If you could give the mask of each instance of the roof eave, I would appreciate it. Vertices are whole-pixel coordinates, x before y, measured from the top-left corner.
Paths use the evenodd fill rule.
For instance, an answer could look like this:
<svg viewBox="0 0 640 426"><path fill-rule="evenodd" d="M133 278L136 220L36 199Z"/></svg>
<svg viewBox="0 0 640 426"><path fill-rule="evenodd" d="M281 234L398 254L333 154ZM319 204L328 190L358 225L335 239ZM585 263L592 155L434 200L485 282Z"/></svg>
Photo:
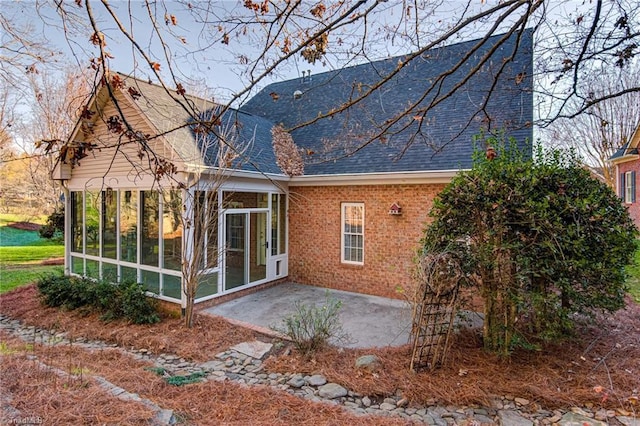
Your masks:
<svg viewBox="0 0 640 426"><path fill-rule="evenodd" d="M358 185L378 185L401 184L446 184L450 182L452 178L462 170L456 170L417 171L407 172L392 172L370 173L348 174L332 174L318 175L296 176L291 178L289 186L335 186Z"/></svg>
<svg viewBox="0 0 640 426"><path fill-rule="evenodd" d="M614 165L640 159L640 155L638 154L627 154L611 159L607 161L613 165Z"/></svg>
<svg viewBox="0 0 640 426"><path fill-rule="evenodd" d="M242 178L265 179L275 181L287 182L291 179L289 176L282 174L269 173L253 171L248 171L236 169L229 169L190 163L184 165L184 172L194 174L198 174L210 176L217 175L224 176L225 179L232 177Z"/></svg>

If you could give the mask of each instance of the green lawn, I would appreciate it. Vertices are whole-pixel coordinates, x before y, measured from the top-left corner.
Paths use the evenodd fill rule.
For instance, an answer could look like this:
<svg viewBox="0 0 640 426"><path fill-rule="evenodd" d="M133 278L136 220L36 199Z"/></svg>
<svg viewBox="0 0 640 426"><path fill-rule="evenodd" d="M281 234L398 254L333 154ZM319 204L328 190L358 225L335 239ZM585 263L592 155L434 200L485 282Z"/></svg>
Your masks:
<svg viewBox="0 0 640 426"><path fill-rule="evenodd" d="M640 242L639 247L636 251L635 256L635 262L633 266L629 266L627 270L629 274L629 279L628 277L627 283L629 287L629 292L632 296L636 302L640 303Z"/></svg>
<svg viewBox="0 0 640 426"><path fill-rule="evenodd" d="M43 266L39 264L44 260L63 257L64 253L64 246L60 241L41 239L38 232L19 230L5 225L14 222L28 221L42 223L42 218L37 219L15 215L0 214L0 294L11 290L19 286L33 282L42 275L62 270L62 266Z"/></svg>
<svg viewBox="0 0 640 426"><path fill-rule="evenodd" d="M27 267L23 265L20 267L6 268L0 265L0 294L10 291L17 287L31 283L35 281L42 276L57 272L63 273L63 266L31 266Z"/></svg>
<svg viewBox="0 0 640 426"><path fill-rule="evenodd" d="M11 266L18 264L29 264L38 263L44 260L52 258L59 258L64 256L64 246L59 244L55 245L47 245L33 246L29 245L25 246L0 246L0 267Z"/></svg>

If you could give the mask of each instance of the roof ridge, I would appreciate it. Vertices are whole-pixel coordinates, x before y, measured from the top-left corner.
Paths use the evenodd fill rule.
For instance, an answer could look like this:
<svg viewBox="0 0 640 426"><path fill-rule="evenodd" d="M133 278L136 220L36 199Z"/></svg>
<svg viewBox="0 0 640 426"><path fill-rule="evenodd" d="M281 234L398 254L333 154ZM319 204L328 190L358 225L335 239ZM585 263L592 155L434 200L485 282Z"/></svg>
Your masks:
<svg viewBox="0 0 640 426"><path fill-rule="evenodd" d="M175 94L179 96L183 96L191 100L203 102L208 104L212 104L212 106L216 106L221 105L214 100L206 99L202 97L195 95L190 92L185 91L184 95L182 95L178 92L178 88L166 87L158 83L151 80L151 78L143 79L130 74L126 74L122 72L118 71L112 71L115 73L125 78L125 80L131 79L131 80L166 91L175 92Z"/></svg>
<svg viewBox="0 0 640 426"><path fill-rule="evenodd" d="M296 77L271 83L263 87L260 91L264 91L269 87L290 83L297 80L305 81L305 78L320 77L326 76L330 79L334 78L344 72L349 72L359 67L373 67L378 72L376 66L395 61L411 56L417 52L411 52L402 54L360 63L346 66L321 72L305 77ZM479 42L483 38L476 38L462 41L454 43L431 48L414 57L418 58L425 59L425 55L434 56L441 52L450 51L451 48L461 48L465 45ZM483 44L488 43L501 37L503 37L508 33L499 33L488 37ZM519 33L533 32L534 28L524 28L526 29L516 31L514 34ZM330 74L337 74L331 77Z"/></svg>

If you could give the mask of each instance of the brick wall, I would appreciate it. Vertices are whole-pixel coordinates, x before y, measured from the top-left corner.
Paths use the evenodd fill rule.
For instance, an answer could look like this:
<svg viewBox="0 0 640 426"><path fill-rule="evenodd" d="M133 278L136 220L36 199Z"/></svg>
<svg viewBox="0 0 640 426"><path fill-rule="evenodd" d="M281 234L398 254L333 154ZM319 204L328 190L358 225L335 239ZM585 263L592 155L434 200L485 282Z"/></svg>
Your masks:
<svg viewBox="0 0 640 426"><path fill-rule="evenodd" d="M289 201L289 279L300 283L394 298L402 298L396 287L410 288L412 281L413 259L435 196L443 189L445 185L373 185L369 186L299 187L290 187L291 195ZM363 202L365 206L364 265L341 264L341 235L340 230L341 202ZM388 210L395 201L402 206L402 216L389 215Z"/></svg>
<svg viewBox="0 0 640 426"><path fill-rule="evenodd" d="M618 175L616 178L618 179L617 183L619 186L619 175L626 172L631 171L636 171L636 197L635 195L636 202L631 204L627 203L624 203L628 208L631 217L638 228L640 229L640 159L637 160L621 163L618 166Z"/></svg>

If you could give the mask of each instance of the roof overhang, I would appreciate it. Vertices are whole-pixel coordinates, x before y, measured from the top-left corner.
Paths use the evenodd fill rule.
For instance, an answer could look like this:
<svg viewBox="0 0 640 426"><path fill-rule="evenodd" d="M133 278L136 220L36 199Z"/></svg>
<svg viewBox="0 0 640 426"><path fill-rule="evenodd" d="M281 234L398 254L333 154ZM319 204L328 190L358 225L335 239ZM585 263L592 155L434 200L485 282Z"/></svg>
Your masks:
<svg viewBox="0 0 640 426"><path fill-rule="evenodd" d="M224 178L240 178L259 179L282 182L289 182L291 178L289 176L282 174L276 174L253 171L249 171L234 169L222 169L217 167L203 166L198 164L194 164L185 164L184 172L187 173L211 177L217 175L224 176Z"/></svg>
<svg viewBox="0 0 640 426"><path fill-rule="evenodd" d="M631 161L636 161L640 158L640 154L636 153L631 153L633 154L626 154L617 158L608 160L612 165L615 165Z"/></svg>
<svg viewBox="0 0 640 426"><path fill-rule="evenodd" d="M193 164L187 164L183 171L189 174L205 176L223 175L225 179L232 178L243 178L269 180L275 182L285 182L292 186L332 186L410 184L446 184L462 170L412 171L406 172L391 172L344 174L332 174L297 176L290 177L283 174L275 174L240 170L222 169L215 167L204 167Z"/></svg>
<svg viewBox="0 0 640 426"><path fill-rule="evenodd" d="M393 172L373 173L345 174L321 175L298 176L292 177L289 182L289 186L334 186L359 185L379 185L402 184L446 184L450 182L453 177L462 170L439 170L437 171Z"/></svg>
<svg viewBox="0 0 640 426"><path fill-rule="evenodd" d="M622 155L618 157L607 160L613 165L615 165L631 161L637 161L640 157L640 126L638 126L635 131L630 140L628 144L626 152Z"/></svg>

